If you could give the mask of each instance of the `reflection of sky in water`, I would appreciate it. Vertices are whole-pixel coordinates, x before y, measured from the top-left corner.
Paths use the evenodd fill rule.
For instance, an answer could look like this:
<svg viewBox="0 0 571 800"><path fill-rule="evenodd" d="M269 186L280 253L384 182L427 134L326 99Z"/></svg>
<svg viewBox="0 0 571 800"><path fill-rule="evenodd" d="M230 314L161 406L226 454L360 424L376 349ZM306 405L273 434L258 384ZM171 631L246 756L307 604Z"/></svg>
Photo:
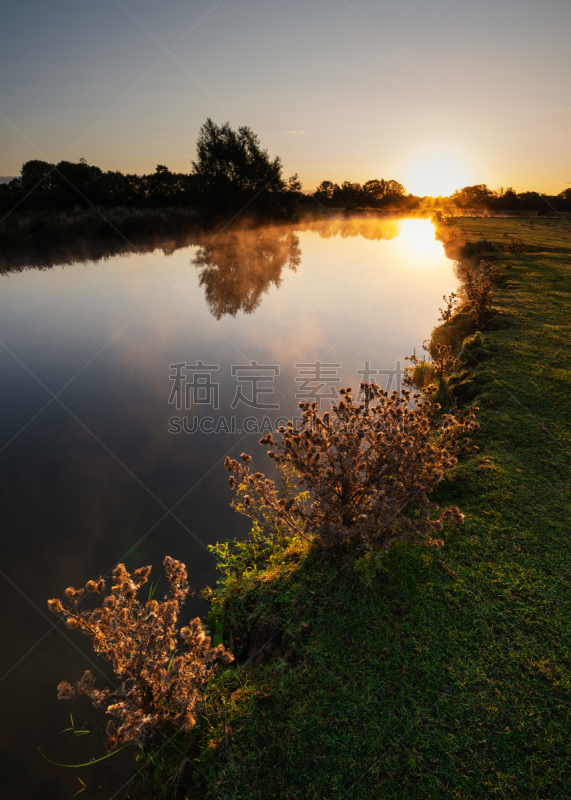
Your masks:
<svg viewBox="0 0 571 800"><path fill-rule="evenodd" d="M223 459L246 449L257 455L258 468L267 469L257 434L168 435L169 418L179 413L194 417L196 410L178 412L169 404L169 364L180 362L219 365L212 380L219 383L220 409L199 407L202 415L235 417L237 430L246 416L264 415L243 405L230 409L238 384L231 368L251 362L279 367L274 393L261 396L262 401L281 404L275 415L292 416L296 407L296 364L320 361L339 365L337 386L358 386L356 372L369 360L371 369L388 370L422 344L436 322L443 297L456 287L452 267L427 220L394 222L333 221L301 227L228 234L173 251L124 255L52 269L15 272L0 278L0 357L2 414L0 418L0 478L4 541L2 569L13 583L2 581L4 641L0 678L22 659L2 682L4 717L13 723L4 736L12 741L2 772L13 776L14 784L7 782L8 796L33 797L41 784L43 798L60 797L69 776L37 762L38 743L55 761L87 760L96 750L95 740L54 750L58 731L68 726L69 705L57 702L55 688L60 679L76 680L92 656L88 641L51 631L45 602L69 586L106 573L120 559L130 567L153 563L155 576L166 553L187 562L192 583L215 582L214 562L203 544L243 533L248 522L232 513ZM90 716L88 706L76 706L74 715ZM50 389L63 404L50 399Z"/></svg>

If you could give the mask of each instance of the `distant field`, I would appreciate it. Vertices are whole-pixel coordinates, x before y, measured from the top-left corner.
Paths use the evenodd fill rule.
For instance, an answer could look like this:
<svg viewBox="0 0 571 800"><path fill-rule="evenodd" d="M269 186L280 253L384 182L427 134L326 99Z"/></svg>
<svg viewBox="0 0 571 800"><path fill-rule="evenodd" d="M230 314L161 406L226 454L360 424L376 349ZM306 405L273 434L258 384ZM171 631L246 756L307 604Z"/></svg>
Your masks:
<svg viewBox="0 0 571 800"><path fill-rule="evenodd" d="M571 222L566 219L567 214L543 218L529 217L458 217L456 226L442 229L446 241L487 238L496 243L497 247L502 247L513 237L520 238L534 248L536 252L565 254L571 251Z"/></svg>

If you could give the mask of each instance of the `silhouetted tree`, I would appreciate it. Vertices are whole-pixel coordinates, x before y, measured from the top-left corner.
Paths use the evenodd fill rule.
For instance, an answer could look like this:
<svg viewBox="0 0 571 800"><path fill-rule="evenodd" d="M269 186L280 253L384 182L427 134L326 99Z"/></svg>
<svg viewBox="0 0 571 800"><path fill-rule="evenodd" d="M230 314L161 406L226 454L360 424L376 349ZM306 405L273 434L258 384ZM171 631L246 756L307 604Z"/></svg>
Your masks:
<svg viewBox="0 0 571 800"><path fill-rule="evenodd" d="M353 209L360 206L365 207L379 208L389 205L401 205L406 197L406 191L403 185L394 180L373 179L368 181L363 185L357 183L345 181L341 186L330 181L323 181L318 187L313 197L323 206L342 207L348 209Z"/></svg>
<svg viewBox="0 0 571 800"><path fill-rule="evenodd" d="M500 211L514 211L518 209L519 201L518 196L512 187L508 187L507 189L500 187L488 200L488 207Z"/></svg>
<svg viewBox="0 0 571 800"><path fill-rule="evenodd" d="M556 198L558 210L565 211L571 211L571 187L562 191Z"/></svg>
<svg viewBox="0 0 571 800"><path fill-rule="evenodd" d="M30 208L43 208L49 201L54 189L53 176L55 165L35 158L23 164L19 177L10 182L9 187L14 203L26 200L25 207Z"/></svg>
<svg viewBox="0 0 571 800"><path fill-rule="evenodd" d="M302 188L296 174L286 181L282 174L282 163L279 157L271 160L267 151L260 147L259 138L249 127L243 126L234 131L228 123L218 127L209 117L200 130L197 142L197 158L192 164L202 203L212 210L219 212L236 212L256 202L256 208L273 212L284 206L282 201L293 198Z"/></svg>
<svg viewBox="0 0 571 800"><path fill-rule="evenodd" d="M395 201L406 196L406 190L404 186L393 178L385 182L385 187L384 202L390 202Z"/></svg>
<svg viewBox="0 0 571 800"><path fill-rule="evenodd" d="M366 196L368 204L374 206L381 203L385 197L387 181L383 180L374 179L366 182L363 186L363 190Z"/></svg>
<svg viewBox="0 0 571 800"><path fill-rule="evenodd" d="M98 167L88 165L84 158L77 163L66 161L59 162L49 178L52 184L53 199L55 207L65 207L77 205L81 207L88 207L92 205L100 205L104 202L105 196L103 181L104 172Z"/></svg>
<svg viewBox="0 0 571 800"><path fill-rule="evenodd" d="M456 190L451 198L457 206L465 208L479 207L483 210L487 207L487 203L491 198L493 194L484 183L479 185L467 186L460 190Z"/></svg>
<svg viewBox="0 0 571 800"><path fill-rule="evenodd" d="M331 181L325 180L319 185L313 196L319 203L325 206L332 204L333 198L336 192L339 193L339 186Z"/></svg>
<svg viewBox="0 0 571 800"><path fill-rule="evenodd" d="M158 164L154 173L143 177L142 181L146 203L150 207L158 207L188 205L192 205L198 202L197 189L197 182L195 176L182 173L173 173L164 165Z"/></svg>
<svg viewBox="0 0 571 800"><path fill-rule="evenodd" d="M534 191L529 191L518 194L518 196L520 209L527 212L536 211L545 207L545 202L543 199L544 196Z"/></svg>

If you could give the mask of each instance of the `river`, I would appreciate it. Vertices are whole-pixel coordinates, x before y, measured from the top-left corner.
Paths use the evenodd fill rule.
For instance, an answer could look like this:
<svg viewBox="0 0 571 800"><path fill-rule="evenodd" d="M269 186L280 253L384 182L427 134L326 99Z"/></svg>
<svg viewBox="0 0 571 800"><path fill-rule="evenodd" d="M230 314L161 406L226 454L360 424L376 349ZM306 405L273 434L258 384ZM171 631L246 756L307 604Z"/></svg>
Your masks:
<svg viewBox="0 0 571 800"><path fill-rule="evenodd" d="M89 640L57 623L47 610L47 598L62 597L66 587L108 574L121 561L130 569L150 563L157 579L166 553L187 563L191 584L215 584L215 563L206 545L245 533L248 522L230 510L231 493L223 465L225 456L251 451L260 470L266 470L264 451L256 442L278 418L295 417L299 400L317 399L324 411L341 387L356 387L364 377L398 390L407 355L420 348L438 320L443 295L456 289L458 281L429 220L343 220L204 235L180 246L167 242L141 252L90 247L81 243L65 257L56 255L15 262L0 257L0 510L3 534L0 585L4 643L0 657L2 717L1 798L70 798L86 784L82 797L109 797L134 768L129 758L79 770L57 768L41 758L38 747L53 761L77 764L103 754L100 722L86 701L72 705L56 700L56 684L63 679L73 682L89 667L103 686L108 666L94 659ZM61 730L71 727L70 710L76 725L92 732L82 737Z"/></svg>

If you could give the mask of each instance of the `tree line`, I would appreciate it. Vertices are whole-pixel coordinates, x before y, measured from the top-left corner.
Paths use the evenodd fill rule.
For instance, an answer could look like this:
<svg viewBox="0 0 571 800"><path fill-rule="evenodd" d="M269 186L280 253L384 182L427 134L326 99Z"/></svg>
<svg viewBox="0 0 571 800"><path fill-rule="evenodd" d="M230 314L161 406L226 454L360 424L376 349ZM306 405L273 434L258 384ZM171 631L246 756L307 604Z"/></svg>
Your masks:
<svg viewBox="0 0 571 800"><path fill-rule="evenodd" d="M345 181L340 185L327 180L320 184L313 196L317 202L327 207L355 207L382 208L390 205L405 206L408 199L405 187L395 180L372 179L362 185L358 183Z"/></svg>
<svg viewBox="0 0 571 800"><path fill-rule="evenodd" d="M456 191L449 199L458 209L480 211L478 210L500 213L524 213L556 211L560 212L571 211L571 187L565 189L556 195L549 195L531 191L516 193L514 189L510 187L505 189L501 187L495 191L490 189L484 184L477 184Z"/></svg>
<svg viewBox="0 0 571 800"><path fill-rule="evenodd" d="M404 210L428 209L443 207L450 211L458 210L476 213L494 212L499 213L529 213L545 211L571 211L571 188L566 189L556 195L549 195L531 191L516 193L513 188L491 190L484 184L469 186L456 190L450 197L421 197L406 193L404 186L394 180L370 180L362 184L343 181L342 185L324 180L313 195L314 199L327 208L340 208L352 210L359 208L388 208Z"/></svg>
<svg viewBox="0 0 571 800"><path fill-rule="evenodd" d="M271 159L254 132L246 126L233 130L228 123L218 126L209 118L199 131L196 148L197 154L189 173L173 172L160 163L154 172L146 175L124 174L119 171L105 171L82 158L76 163L65 160L55 164L35 159L25 163L18 178L0 186L0 213L15 209L31 211L99 207L127 207L144 209L193 208L205 215L228 216L246 210L255 215L275 219L292 219L303 205L310 203L327 209L336 208L353 211L361 208L411 210L438 208L499 212L571 211L571 187L554 196L529 191L518 194L511 188L492 191L484 184L464 187L447 198L423 198L407 193L405 187L396 180L372 179L362 184L345 181L340 185L328 180L322 181L312 196L303 195L297 174L285 179L280 157Z"/></svg>
<svg viewBox="0 0 571 800"><path fill-rule="evenodd" d="M197 142L197 158L192 161L190 173L171 172L166 166L159 164L153 173L145 175L124 174L119 171L105 171L82 158L78 163L64 161L54 164L37 159L26 162L22 167L20 176L7 184L0 185L0 212L12 209L35 210L127 206L137 208L192 207L208 213L227 215L249 207L252 212L278 218L291 216L301 198L301 184L296 175L285 179L280 157L270 159L267 151L261 148L258 136L246 126L233 130L228 123L218 126L209 118L200 130Z"/></svg>
<svg viewBox="0 0 571 800"><path fill-rule="evenodd" d="M98 167L87 164L84 158L77 163L64 161L54 164L40 160L30 160L22 166L20 176L7 184L0 185L0 208L7 209L16 206L24 210L64 209L74 207L87 208L92 206L111 207L122 205L142 208L171 206L192 205L195 193L193 175L171 172L166 166L157 165L155 172L148 175L124 174L118 171L104 171Z"/></svg>

